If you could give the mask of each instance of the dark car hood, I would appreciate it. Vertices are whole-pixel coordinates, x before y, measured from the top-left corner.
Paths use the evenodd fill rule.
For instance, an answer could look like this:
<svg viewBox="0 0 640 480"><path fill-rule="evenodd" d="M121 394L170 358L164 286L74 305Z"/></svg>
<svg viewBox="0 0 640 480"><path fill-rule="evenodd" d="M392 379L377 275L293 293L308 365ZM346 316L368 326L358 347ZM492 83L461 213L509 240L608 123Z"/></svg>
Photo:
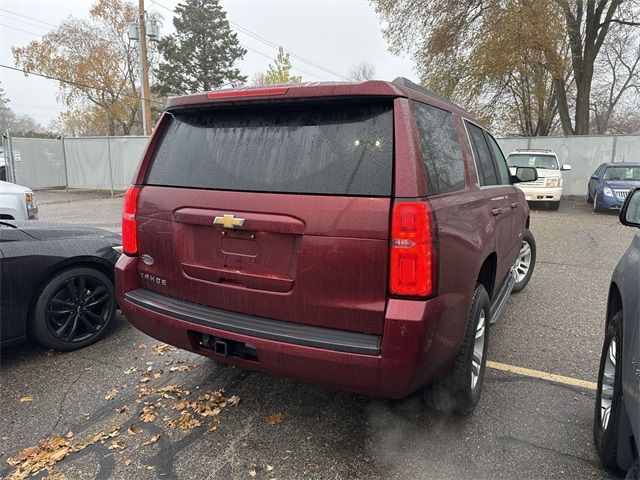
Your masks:
<svg viewBox="0 0 640 480"><path fill-rule="evenodd" d="M109 231L97 228L79 225L59 223L53 223L31 220L33 221L8 221L2 222L15 226L23 232L38 240L51 240L68 238L89 237L98 237L103 238L111 245L121 245L122 241L121 236Z"/></svg>

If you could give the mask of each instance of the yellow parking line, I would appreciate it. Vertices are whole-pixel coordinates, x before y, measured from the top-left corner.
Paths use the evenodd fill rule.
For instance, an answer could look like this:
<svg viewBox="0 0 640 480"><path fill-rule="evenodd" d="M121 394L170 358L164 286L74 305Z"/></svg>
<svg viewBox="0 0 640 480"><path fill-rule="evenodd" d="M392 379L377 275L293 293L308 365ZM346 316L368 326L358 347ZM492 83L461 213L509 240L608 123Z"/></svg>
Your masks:
<svg viewBox="0 0 640 480"><path fill-rule="evenodd" d="M515 374L549 381L562 384L589 389L593 390L597 390L597 383L565 376L553 374L548 372L540 371L511 365L487 360L487 367Z"/></svg>

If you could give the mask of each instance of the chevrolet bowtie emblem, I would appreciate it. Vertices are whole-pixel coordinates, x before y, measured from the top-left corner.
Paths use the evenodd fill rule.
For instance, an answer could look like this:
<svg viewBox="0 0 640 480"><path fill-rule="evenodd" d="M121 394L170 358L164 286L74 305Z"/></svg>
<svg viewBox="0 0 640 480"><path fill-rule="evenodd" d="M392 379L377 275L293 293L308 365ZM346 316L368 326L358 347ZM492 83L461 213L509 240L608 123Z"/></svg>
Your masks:
<svg viewBox="0 0 640 480"><path fill-rule="evenodd" d="M241 218L236 218L234 214L224 214L222 217L216 216L213 222L214 225L221 225L225 228L233 229L236 227L241 227L245 224L245 219Z"/></svg>

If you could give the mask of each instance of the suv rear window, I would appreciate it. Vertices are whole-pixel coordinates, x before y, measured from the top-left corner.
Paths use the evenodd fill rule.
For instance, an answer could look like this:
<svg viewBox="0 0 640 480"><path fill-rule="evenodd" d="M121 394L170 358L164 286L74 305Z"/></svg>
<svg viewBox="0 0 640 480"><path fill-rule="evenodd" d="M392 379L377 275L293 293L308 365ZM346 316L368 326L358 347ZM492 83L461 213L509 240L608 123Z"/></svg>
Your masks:
<svg viewBox="0 0 640 480"><path fill-rule="evenodd" d="M145 182L151 185L242 191L369 196L391 196L393 157L393 103L346 102L336 104L263 105L259 107L226 108L170 113L169 123L156 149Z"/></svg>

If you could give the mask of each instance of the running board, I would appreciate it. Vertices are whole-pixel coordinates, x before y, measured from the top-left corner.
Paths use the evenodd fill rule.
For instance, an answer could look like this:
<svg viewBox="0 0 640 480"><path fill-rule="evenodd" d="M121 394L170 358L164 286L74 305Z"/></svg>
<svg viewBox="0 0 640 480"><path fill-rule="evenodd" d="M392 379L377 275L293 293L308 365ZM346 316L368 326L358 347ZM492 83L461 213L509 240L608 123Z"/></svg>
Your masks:
<svg viewBox="0 0 640 480"><path fill-rule="evenodd" d="M516 283L513 273L509 272L508 276L502 284L492 300L490 312L490 324L494 324L498 320L507 301Z"/></svg>

